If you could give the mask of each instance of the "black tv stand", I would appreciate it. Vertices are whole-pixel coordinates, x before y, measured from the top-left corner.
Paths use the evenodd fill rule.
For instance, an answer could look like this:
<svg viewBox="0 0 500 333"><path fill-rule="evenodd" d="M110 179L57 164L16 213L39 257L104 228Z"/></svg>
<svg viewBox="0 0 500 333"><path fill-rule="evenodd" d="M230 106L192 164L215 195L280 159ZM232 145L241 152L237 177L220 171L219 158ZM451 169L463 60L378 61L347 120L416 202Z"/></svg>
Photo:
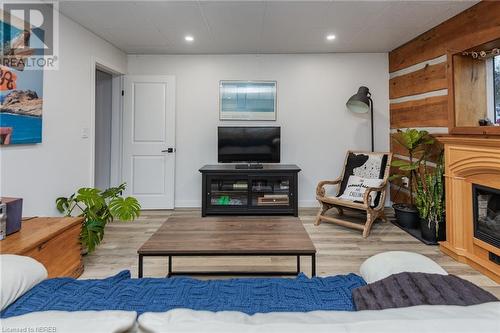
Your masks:
<svg viewBox="0 0 500 333"><path fill-rule="evenodd" d="M263 164L257 163L248 163L246 164L236 164L235 167L237 169L263 169Z"/></svg>
<svg viewBox="0 0 500 333"><path fill-rule="evenodd" d="M202 174L202 216L213 215L291 215L298 216L298 173L301 169L295 165L273 164L243 164L244 168L234 164L220 164L218 165L206 165L199 170Z"/></svg>

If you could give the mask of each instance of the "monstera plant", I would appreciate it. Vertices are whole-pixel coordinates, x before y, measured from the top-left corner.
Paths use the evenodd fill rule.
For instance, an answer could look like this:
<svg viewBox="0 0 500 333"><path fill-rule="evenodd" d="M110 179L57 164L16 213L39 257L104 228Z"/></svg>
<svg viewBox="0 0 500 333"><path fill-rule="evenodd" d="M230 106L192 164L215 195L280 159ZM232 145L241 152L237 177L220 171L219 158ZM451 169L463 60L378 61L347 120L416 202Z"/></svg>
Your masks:
<svg viewBox="0 0 500 333"><path fill-rule="evenodd" d="M415 205L414 196L414 189L418 186L417 181L422 163L428 157L431 146L434 144L434 140L426 130L406 129L405 131L399 130L394 137L395 141L407 152L408 160L394 160L391 165L400 171L391 175L390 180L405 177L409 179L408 185L410 194L410 203L397 203L393 205L398 223L404 227L409 228L419 228L419 220L418 211Z"/></svg>
<svg viewBox="0 0 500 333"><path fill-rule="evenodd" d="M68 216L78 216L84 218L81 234L81 239L82 245L89 253L93 252L103 239L106 224L116 219L123 221L131 221L139 216L141 206L135 197L121 197L127 185L124 183L116 187L112 187L102 191L95 188L81 188L68 197L60 197L56 199L56 206L58 211Z"/></svg>

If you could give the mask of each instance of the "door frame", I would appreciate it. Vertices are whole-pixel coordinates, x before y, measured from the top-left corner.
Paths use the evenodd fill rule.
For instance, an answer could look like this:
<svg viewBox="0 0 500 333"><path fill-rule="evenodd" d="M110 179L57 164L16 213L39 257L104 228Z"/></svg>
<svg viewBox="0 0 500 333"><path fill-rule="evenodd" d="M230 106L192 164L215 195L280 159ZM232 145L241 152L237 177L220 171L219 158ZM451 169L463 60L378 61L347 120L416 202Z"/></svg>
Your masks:
<svg viewBox="0 0 500 333"><path fill-rule="evenodd" d="M121 170L122 158L122 120L123 100L121 94L123 87L123 76L126 74L124 70L97 57L92 56L90 65L91 73L91 94L90 99L91 103L90 124L88 136L90 140L89 179L89 187L95 187L95 158L96 142L95 138L96 118L95 92L96 88L96 70L100 70L112 75L112 129L111 138L112 142L111 151L111 167L110 182L111 186L119 185L122 180Z"/></svg>

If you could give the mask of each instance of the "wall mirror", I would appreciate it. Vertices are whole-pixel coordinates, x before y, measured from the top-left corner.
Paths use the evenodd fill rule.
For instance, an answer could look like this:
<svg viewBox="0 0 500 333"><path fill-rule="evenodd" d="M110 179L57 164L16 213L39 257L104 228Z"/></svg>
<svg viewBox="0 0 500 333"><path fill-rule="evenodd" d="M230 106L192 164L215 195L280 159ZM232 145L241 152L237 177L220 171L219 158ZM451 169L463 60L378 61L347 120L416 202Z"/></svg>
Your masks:
<svg viewBox="0 0 500 333"><path fill-rule="evenodd" d="M500 135L500 38L470 49L448 54L451 58L448 76L450 90L449 94L450 134L489 134Z"/></svg>

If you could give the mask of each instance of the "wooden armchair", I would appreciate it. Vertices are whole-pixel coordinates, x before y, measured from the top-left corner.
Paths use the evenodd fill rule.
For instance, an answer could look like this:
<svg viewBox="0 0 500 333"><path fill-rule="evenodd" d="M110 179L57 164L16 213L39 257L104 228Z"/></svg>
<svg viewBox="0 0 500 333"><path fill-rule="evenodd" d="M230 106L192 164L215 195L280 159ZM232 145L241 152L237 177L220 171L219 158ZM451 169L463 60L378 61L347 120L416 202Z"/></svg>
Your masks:
<svg viewBox="0 0 500 333"><path fill-rule="evenodd" d="M346 156L342 176L334 180L330 180L320 181L317 186L316 193L316 197L319 202L321 207L316 218L315 224L318 225L323 221L335 223L347 227L362 230L364 239L369 235L373 222L378 218L385 220L384 210L386 195L385 189L388 181L389 174L392 157L392 153L355 152L349 151ZM339 197L345 192L350 176L356 176L371 180L378 179L379 186L369 187L365 190L362 200L348 200ZM335 207L340 218L344 215L344 209L348 209L366 212L366 223L360 224L326 215L327 211ZM333 185L337 186L337 191L335 196L327 195L325 187L329 185ZM376 199L371 199L372 192Z"/></svg>

